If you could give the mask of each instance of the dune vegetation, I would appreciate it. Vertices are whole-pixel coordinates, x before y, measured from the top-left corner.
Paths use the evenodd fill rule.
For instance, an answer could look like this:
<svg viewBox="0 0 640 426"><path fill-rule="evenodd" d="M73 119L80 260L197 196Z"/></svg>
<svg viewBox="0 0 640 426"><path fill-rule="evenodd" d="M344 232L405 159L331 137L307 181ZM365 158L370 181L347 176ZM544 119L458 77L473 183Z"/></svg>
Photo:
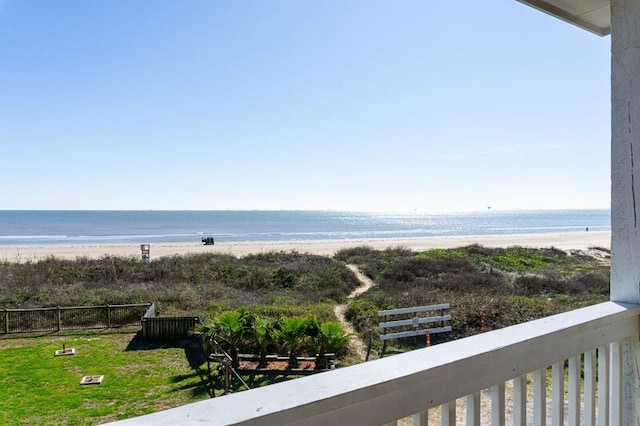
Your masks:
<svg viewBox="0 0 640 426"><path fill-rule="evenodd" d="M453 330L450 336L438 335L436 341L465 337L480 332L480 314L485 317L485 330L495 329L601 302L609 297L609 271L608 252L603 249L592 249L597 256L582 252L567 252L555 249L537 249L517 247L503 248L488 248L475 245L455 249L433 250L417 253L399 247L382 251L363 248L343 250L334 257L343 262L356 264L377 283L370 291L351 301L345 315L362 336L373 334L373 342L378 333L376 312L380 309L447 303L451 304Z"/></svg>
<svg viewBox="0 0 640 426"><path fill-rule="evenodd" d="M239 257L217 254L173 256L145 262L135 258L105 256L97 260L82 258L67 260L52 258L31 262L0 262L0 306L7 308L92 305L155 302L160 315L198 315L206 322L226 311L244 309L262 317L276 319L283 317L314 316L324 321L335 321L334 305L347 302L347 297L360 283L345 265L354 264L376 283L372 289L349 301L346 316L364 340L377 337L377 310L449 302L453 318L453 333L440 339L454 339L478 333L480 313L485 316L487 329L494 329L606 300L609 289L608 251L595 248L589 253L577 251L569 252L551 248L539 249L518 247L494 248L472 245L466 247L415 252L401 247L384 250L375 250L366 246L342 250L332 257L293 252L272 252Z"/></svg>
<svg viewBox="0 0 640 426"><path fill-rule="evenodd" d="M164 257L147 263L134 258L106 257L96 260L81 258L72 261L53 258L30 262L0 262L0 308L22 308L155 302L161 315L196 315L203 318L205 334L217 332L222 344L261 355L276 350L292 358L302 352L316 353L336 349L343 365L359 361L358 357L344 353L344 330L338 325L334 307L346 304L345 316L364 342L371 342L373 359L380 353L377 310L443 303L451 303L453 332L434 335L433 344L480 333L480 315L484 317L486 331L604 301L609 293L609 263L606 249L593 248L590 253L516 247L501 249L474 245L455 249L416 252L403 248L380 250L364 247L342 250L332 257L293 252L276 252L237 257L213 254ZM12 335L0 337L0 372L7 397L0 404L0 423L21 419L16 424L98 423L152 412L221 394L225 389L221 377L207 381L200 350L182 342L156 342L146 345L133 335L120 332L112 335L103 333L53 334L34 338ZM375 283L371 289L355 297L347 297L362 283L346 265L355 265ZM86 374L105 374L104 385L78 389L79 376ZM79 355L63 359L54 358L51 353L65 343L78 347ZM424 346L424 341L394 341L394 351L410 350L414 346ZM235 322L245 327L237 336L232 333ZM304 328L305 339L297 340ZM254 384L269 384L268 379Z"/></svg>

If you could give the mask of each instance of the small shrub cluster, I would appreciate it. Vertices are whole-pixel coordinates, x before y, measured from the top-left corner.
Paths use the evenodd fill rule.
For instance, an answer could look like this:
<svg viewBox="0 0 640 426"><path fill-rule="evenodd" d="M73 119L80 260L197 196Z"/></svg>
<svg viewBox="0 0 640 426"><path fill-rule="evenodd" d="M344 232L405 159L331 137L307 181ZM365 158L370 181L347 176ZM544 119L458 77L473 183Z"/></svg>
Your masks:
<svg viewBox="0 0 640 426"><path fill-rule="evenodd" d="M477 262L486 264L504 271L519 272L537 270L548 268L562 263L566 263L567 253L561 250L550 248L537 249L520 247L500 248L488 248L478 245L472 245L461 249Z"/></svg>
<svg viewBox="0 0 640 426"><path fill-rule="evenodd" d="M517 276L514 280L514 285L516 289L523 294L532 295L561 294L580 296L581 295L607 295L609 291L609 275L601 271L594 271L592 272L583 272L567 276L553 274L541 275L526 274Z"/></svg>
<svg viewBox="0 0 640 426"><path fill-rule="evenodd" d="M378 326L378 317L377 312L382 309L375 299L367 297L360 297L352 300L348 305L345 315L346 320L350 322L354 327L354 328L362 333L371 332Z"/></svg>

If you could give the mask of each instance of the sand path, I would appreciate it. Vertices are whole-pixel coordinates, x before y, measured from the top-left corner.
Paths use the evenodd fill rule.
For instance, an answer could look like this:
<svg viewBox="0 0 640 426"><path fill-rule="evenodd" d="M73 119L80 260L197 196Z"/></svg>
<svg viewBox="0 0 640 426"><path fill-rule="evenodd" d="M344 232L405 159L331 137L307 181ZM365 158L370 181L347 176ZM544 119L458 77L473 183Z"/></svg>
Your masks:
<svg viewBox="0 0 640 426"><path fill-rule="evenodd" d="M339 322L343 325L345 329L351 336L350 344L351 348L357 355L359 359L363 361L366 359L367 349L367 345L359 336L350 322L346 320L345 315L347 303L334 306L334 312ZM374 284L372 280L361 272L356 265L350 264L346 267L353 272L361 284L348 295L348 300L356 297L370 289Z"/></svg>

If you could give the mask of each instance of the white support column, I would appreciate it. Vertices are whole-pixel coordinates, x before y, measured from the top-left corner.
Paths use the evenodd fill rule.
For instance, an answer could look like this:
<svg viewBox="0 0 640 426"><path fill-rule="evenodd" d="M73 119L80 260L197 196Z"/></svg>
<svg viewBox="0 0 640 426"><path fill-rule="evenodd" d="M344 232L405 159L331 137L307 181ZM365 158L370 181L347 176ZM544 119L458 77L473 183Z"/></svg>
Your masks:
<svg viewBox="0 0 640 426"><path fill-rule="evenodd" d="M640 3L635 0L612 0L612 41L611 86L612 106L611 175L612 179L611 198L612 229L611 286L611 301L640 304L640 30Z"/></svg>
<svg viewBox="0 0 640 426"><path fill-rule="evenodd" d="M611 195L612 227L611 260L611 301L640 304L640 2L636 0L611 0L611 40L612 48L611 77L612 129L611 152L611 172L612 184ZM624 342L622 350L623 364L622 378L623 382L622 424L640 424L640 378L637 373L640 362L640 346L636 336Z"/></svg>

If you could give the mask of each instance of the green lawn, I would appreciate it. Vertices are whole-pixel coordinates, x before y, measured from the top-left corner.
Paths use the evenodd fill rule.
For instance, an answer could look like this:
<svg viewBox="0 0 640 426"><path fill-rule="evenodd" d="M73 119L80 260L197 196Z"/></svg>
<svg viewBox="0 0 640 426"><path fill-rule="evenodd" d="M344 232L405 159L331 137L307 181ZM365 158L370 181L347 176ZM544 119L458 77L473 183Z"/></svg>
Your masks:
<svg viewBox="0 0 640 426"><path fill-rule="evenodd" d="M196 351L178 343L165 345L143 345L131 334L88 334L84 335L0 339L0 424L50 425L57 424L97 424L141 415L209 398L209 388L188 361ZM105 375L101 385L79 385L83 375ZM62 348L63 342L67 349L76 348L76 354L71 356L54 357L55 351ZM201 373L205 374L206 364L201 367Z"/></svg>

